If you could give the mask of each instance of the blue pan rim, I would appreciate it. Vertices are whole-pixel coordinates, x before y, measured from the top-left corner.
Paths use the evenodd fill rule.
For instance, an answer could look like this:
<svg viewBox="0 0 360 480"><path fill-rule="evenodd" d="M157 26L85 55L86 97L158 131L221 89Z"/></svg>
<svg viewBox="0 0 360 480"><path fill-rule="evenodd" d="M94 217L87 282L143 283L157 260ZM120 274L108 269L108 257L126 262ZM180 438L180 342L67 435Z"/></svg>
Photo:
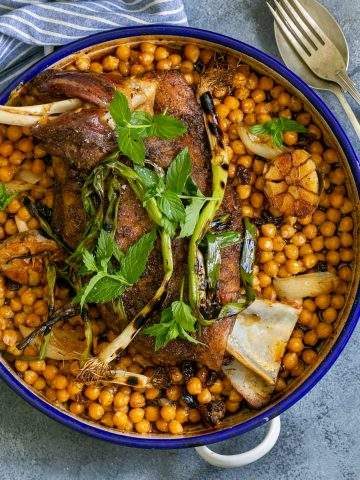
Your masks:
<svg viewBox="0 0 360 480"><path fill-rule="evenodd" d="M356 326L360 312L360 288L359 288L347 322L332 349L324 360L319 366L297 389L275 405L243 423L227 428L189 437L159 438L124 435L100 428L79 420L54 407L36 395L16 378L4 365L0 363L0 377L17 393L31 405L57 421L80 432L102 440L130 447L157 449L165 449L184 448L220 442L242 434L266 423L292 406L311 390L327 372L334 363L344 348ZM344 150L358 189L360 188L360 162L345 132L333 114L320 97L299 77L285 66L276 58L248 44L224 35L197 28L165 25L152 25L119 28L93 35L68 44L38 62L14 79L0 95L0 104L4 104L12 91L20 84L30 80L40 72L56 62L77 51L99 43L127 37L149 35L191 37L219 44L250 56L269 67L281 75L306 96L327 122Z"/></svg>

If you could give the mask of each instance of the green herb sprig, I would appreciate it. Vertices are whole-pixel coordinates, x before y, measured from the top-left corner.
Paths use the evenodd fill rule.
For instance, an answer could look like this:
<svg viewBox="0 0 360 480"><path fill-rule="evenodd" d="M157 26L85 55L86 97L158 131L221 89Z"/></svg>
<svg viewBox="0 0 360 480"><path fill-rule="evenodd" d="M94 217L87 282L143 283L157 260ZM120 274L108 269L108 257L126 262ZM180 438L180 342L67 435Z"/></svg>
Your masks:
<svg viewBox="0 0 360 480"><path fill-rule="evenodd" d="M262 124L257 124L250 127L250 132L255 135L263 135L261 134L269 135L272 139L274 146L279 147L283 146L283 133L289 131L301 133L307 133L307 130L305 126L294 120L282 117L271 120Z"/></svg>
<svg viewBox="0 0 360 480"><path fill-rule="evenodd" d="M137 282L144 272L150 254L153 248L157 232L153 231L144 235L136 242L124 253L119 247L111 235L103 230L100 233L94 255L85 249L82 256L83 264L82 275L86 275L93 274L88 283L80 289L73 301L75 303L80 303L81 308L87 303L104 303L119 298L127 289Z"/></svg>
<svg viewBox="0 0 360 480"><path fill-rule="evenodd" d="M144 329L144 334L155 338L155 351L166 346L171 341L177 338L183 339L196 344L201 343L191 335L196 332L197 319L193 314L191 308L183 300L183 288L184 284L182 283L180 294L180 299L175 301L167 308L161 312L160 322L152 325Z"/></svg>
<svg viewBox="0 0 360 480"><path fill-rule="evenodd" d="M117 90L109 106L109 111L115 124L115 130L117 137L119 151L128 157L136 164L143 165L145 160L145 150L144 139L153 136L169 140L182 135L186 132L187 128L185 124L176 118L165 113L150 115L149 113L141 111L131 111L126 96Z"/></svg>
<svg viewBox="0 0 360 480"><path fill-rule="evenodd" d="M15 196L15 195L10 193L7 189L5 185L2 183L0 183L0 211L4 210L7 206L12 200Z"/></svg>
<svg viewBox="0 0 360 480"><path fill-rule="evenodd" d="M182 237L190 236L194 229L201 209L208 199L202 194L193 181L190 176L191 172L191 161L188 149L184 148L174 159L167 170L166 174L162 175L146 167L135 165L134 169L138 176L145 191L144 200L145 205L151 199L155 199L159 209L163 215L163 225L166 231L173 237L179 224L181 228L179 236ZM183 201L189 204L185 207Z"/></svg>

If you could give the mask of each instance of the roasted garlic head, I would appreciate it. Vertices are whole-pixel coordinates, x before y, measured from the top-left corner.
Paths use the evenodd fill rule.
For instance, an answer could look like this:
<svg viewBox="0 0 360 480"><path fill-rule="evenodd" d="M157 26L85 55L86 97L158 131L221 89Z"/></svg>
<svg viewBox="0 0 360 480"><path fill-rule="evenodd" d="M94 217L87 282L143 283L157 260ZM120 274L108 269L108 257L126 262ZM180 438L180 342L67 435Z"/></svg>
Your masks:
<svg viewBox="0 0 360 480"><path fill-rule="evenodd" d="M316 170L316 166L309 153L304 150L297 149L292 152L282 154L277 157L265 167L264 177L265 179L265 192L272 206L284 215L291 216L303 217L312 213L318 205L320 192L319 189L319 178Z"/></svg>

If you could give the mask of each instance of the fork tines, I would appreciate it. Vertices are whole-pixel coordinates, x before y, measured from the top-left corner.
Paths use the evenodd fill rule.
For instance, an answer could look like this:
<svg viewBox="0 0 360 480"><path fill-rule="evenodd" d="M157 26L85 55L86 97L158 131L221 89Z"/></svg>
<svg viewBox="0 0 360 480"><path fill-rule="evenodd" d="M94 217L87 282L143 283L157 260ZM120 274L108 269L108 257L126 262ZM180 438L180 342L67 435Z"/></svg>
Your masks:
<svg viewBox="0 0 360 480"><path fill-rule="evenodd" d="M320 28L315 21L307 12L299 0L272 0L273 4L266 2L269 8L280 27L291 42L297 49L300 55L305 55L309 57L329 40L325 33Z"/></svg>

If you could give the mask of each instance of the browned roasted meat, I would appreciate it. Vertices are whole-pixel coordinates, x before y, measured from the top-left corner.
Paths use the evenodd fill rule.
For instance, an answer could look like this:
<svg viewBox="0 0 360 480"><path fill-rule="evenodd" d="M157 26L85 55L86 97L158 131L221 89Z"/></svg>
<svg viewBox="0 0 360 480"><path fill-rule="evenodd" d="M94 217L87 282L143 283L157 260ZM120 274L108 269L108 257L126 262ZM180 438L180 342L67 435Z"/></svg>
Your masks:
<svg viewBox="0 0 360 480"><path fill-rule="evenodd" d="M133 342L138 351L143 355L150 358L154 364L163 365L173 365L186 360L195 360L205 365L212 370L217 370L221 367L226 348L227 340L233 325L234 319L228 317L215 322L211 325L202 329L199 340L202 344L197 345L183 340L173 340L165 347L154 353L154 343L152 337L140 336Z"/></svg>
<svg viewBox="0 0 360 480"><path fill-rule="evenodd" d="M36 230L30 230L11 236L0 244L0 268L3 274L12 280L22 284L28 284L29 278L32 272L42 272L44 267L43 260L45 256L56 258L60 258L61 252L56 242L44 237Z"/></svg>
<svg viewBox="0 0 360 480"><path fill-rule="evenodd" d="M64 181L60 181L58 177L54 189L54 202L52 214L52 225L54 230L65 242L70 247L75 248L81 240L86 224L86 216L82 205L81 194L81 182L76 171L70 169Z"/></svg>
<svg viewBox="0 0 360 480"><path fill-rule="evenodd" d="M197 102L193 91L179 72L170 71L160 74L156 77L157 87L154 104L154 112L166 111L185 122L189 131L180 138L170 141L161 140L156 138L146 139L147 158L165 169L180 150L188 146L192 160L192 175L202 192L207 195L211 193L210 154L201 109ZM102 138L102 126L98 111L91 110L83 110L83 123L79 122L80 114L68 114L67 126L62 120L66 115L60 116L52 132L50 124L36 129L35 135L39 136L39 132L43 132L44 141L48 138L48 150L74 160L75 166L82 171L89 171L102 157L107 147L110 152L115 145L113 137ZM157 363L172 364L187 360L198 360L213 369L220 368L233 319L225 318L203 329L200 340L205 345L195 345L182 340L173 341L154 356L153 339L149 337L140 335L133 342L136 349L151 356ZM121 248L126 249L153 227L146 212L128 185L124 185L121 195L118 213L118 227L116 239ZM66 211L75 212L75 204L80 203L79 186L74 179L69 178L57 189L54 210L54 220L59 232L66 236L67 243L73 246L77 243L83 223L83 217L79 210L72 222ZM129 320L151 299L162 280L163 270L159 245L152 254L145 273L140 281L125 293L123 300ZM239 260L239 251L237 247L229 247L224 253L220 275L219 300L223 302L235 299L240 291L240 284L238 268ZM187 267L187 240L178 239L173 242L174 273L167 289L167 296L163 308L179 297L180 284ZM223 206L223 212L233 215L237 208L235 200L230 191L226 196ZM110 305L101 306L103 316L108 320L113 316L112 325L115 330L120 328ZM235 229L239 227L235 222L231 227ZM91 132L83 126L88 124ZM57 141L55 136L62 132ZM52 134L48 136L49 128Z"/></svg>
<svg viewBox="0 0 360 480"><path fill-rule="evenodd" d="M80 170L89 172L92 168L98 164L101 159L115 149L116 142L114 133L103 118L105 111L104 109L85 109L78 112L65 114L61 115L56 119L44 124L39 124L34 127L32 131L33 135L41 141L45 150L54 155L60 156L73 163Z"/></svg>
<svg viewBox="0 0 360 480"><path fill-rule="evenodd" d="M112 99L116 85L113 79L105 75L93 73L70 71L65 71L49 69L38 75L29 85L29 89L34 91L34 94L39 97L54 98L74 97L104 108Z"/></svg>

